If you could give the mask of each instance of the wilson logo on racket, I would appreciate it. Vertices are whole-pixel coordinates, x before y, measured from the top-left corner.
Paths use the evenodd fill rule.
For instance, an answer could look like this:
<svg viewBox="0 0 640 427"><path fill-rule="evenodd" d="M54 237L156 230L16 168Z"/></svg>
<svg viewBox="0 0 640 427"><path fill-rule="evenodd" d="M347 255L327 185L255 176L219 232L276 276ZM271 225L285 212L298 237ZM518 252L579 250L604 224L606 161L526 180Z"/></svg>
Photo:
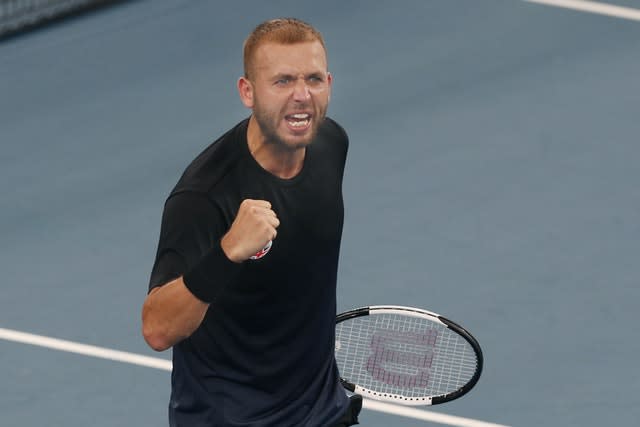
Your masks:
<svg viewBox="0 0 640 427"><path fill-rule="evenodd" d="M403 332L382 329L377 331L372 335L371 344L372 355L367 360L366 369L374 379L393 386L409 388L420 387L427 387L429 383L429 373L434 357L433 347L435 346L438 334L436 330L429 330L423 333ZM408 370L414 371L408 373Z"/></svg>

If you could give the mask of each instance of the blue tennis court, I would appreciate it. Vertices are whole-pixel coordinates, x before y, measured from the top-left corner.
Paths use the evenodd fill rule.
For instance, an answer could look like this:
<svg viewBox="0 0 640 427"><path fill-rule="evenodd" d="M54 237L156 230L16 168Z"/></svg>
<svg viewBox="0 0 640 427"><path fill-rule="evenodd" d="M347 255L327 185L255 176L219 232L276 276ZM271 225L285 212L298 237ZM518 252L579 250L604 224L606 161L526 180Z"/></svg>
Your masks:
<svg viewBox="0 0 640 427"><path fill-rule="evenodd" d="M145 345L140 332L140 311L155 253L163 202L188 162L214 139L247 115L234 88L242 69L241 46L245 36L259 21L278 16L295 16L313 23L325 36L334 83L329 115L346 127L351 139L344 186L346 212L339 278L338 311L375 303L422 307L440 313L467 327L483 346L486 367L477 386L463 398L426 411L517 427L635 425L640 417L640 374L633 361L640 351L635 335L640 273L640 143L640 23L629 8L618 17L517 0L408 0L376 2L330 0L322 3L241 1L227 4L197 0L140 0L123 2L0 41L0 268L4 282L0 305L0 328L169 360L169 352L155 353ZM102 359L4 339L0 339L0 426L166 426L170 378L167 370ZM368 427L441 425L373 410L363 410L361 424ZM640 9L637 1L611 0L600 4Z"/></svg>

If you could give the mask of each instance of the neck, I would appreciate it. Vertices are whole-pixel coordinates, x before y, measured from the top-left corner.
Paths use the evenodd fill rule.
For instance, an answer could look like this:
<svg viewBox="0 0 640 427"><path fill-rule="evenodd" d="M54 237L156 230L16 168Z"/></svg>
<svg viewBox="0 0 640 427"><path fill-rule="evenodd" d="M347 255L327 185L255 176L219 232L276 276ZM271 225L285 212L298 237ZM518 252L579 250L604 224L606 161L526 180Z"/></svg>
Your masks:
<svg viewBox="0 0 640 427"><path fill-rule="evenodd" d="M272 174L283 179L287 179L295 177L302 169L306 152L306 147L290 147L278 142L268 141L259 126L253 115L250 119L247 132L247 142L250 153L261 167Z"/></svg>

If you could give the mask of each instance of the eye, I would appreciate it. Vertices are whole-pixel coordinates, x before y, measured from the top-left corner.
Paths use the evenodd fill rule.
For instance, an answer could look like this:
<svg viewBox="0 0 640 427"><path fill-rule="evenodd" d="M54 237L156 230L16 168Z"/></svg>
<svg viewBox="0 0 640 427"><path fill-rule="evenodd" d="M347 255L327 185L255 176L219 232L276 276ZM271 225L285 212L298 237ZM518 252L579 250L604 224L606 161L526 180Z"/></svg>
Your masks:
<svg viewBox="0 0 640 427"><path fill-rule="evenodd" d="M313 74L306 78L307 84L311 87L313 87L318 88L323 86L326 82L326 80L324 76L319 74Z"/></svg>
<svg viewBox="0 0 640 427"><path fill-rule="evenodd" d="M286 86L290 84L292 80L291 78L287 77L281 77L283 78L279 78L275 81L275 85L280 86Z"/></svg>

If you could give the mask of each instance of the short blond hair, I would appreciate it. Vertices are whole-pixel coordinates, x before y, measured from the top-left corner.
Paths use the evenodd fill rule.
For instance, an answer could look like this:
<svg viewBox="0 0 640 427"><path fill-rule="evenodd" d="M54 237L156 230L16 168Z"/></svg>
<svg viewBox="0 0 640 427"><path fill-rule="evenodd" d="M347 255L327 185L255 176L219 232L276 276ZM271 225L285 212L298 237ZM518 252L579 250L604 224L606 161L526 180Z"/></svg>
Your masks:
<svg viewBox="0 0 640 427"><path fill-rule="evenodd" d="M254 59L257 48L262 44L267 43L292 44L317 41L321 43L322 47L326 51L324 40L320 32L308 23L295 18L278 18L263 22L256 27L250 34L244 43L243 50L244 74L245 78L251 79L254 68Z"/></svg>

